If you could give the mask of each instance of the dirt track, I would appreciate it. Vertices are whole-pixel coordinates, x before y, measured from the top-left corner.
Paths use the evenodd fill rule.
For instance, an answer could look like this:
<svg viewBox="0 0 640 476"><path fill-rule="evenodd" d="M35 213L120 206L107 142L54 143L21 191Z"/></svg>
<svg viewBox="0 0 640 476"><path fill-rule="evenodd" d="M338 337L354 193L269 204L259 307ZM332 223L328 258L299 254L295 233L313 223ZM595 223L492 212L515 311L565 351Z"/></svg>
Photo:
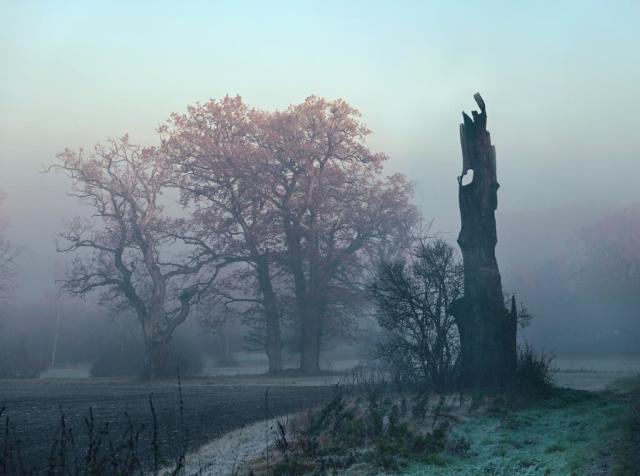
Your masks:
<svg viewBox="0 0 640 476"><path fill-rule="evenodd" d="M67 421L73 428L78 440L82 439L85 426L83 420L92 406L97 424L101 426L109 420L113 435L120 436L126 427L125 411L137 424L144 423L148 430L152 425L148 399L152 393L157 416L162 454L168 456L174 455L179 437L179 400L177 382L167 382L148 384L137 382L89 381L52 381L0 381L0 407L6 406L5 414L15 425L22 440L23 456L28 463L42 467L46 464L52 440L60 418L60 408L64 413ZM265 386L248 384L220 385L210 381L183 381L184 417L185 425L188 429L189 448L193 449L226 432L265 417ZM333 391L332 387L272 386L269 390L268 406L270 416L288 413L319 403L330 397Z"/></svg>

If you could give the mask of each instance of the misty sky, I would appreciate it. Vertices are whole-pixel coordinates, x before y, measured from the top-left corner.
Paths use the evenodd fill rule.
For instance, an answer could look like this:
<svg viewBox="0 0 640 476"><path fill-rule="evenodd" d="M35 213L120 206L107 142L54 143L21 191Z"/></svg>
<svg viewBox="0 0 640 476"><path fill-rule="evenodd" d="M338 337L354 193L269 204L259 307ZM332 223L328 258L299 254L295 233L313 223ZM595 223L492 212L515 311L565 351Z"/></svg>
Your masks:
<svg viewBox="0 0 640 476"><path fill-rule="evenodd" d="M64 147L89 147L105 138L129 132L133 141L154 142L156 128L173 111L182 111L190 103L238 93L251 105L268 109L283 108L313 93L331 99L342 97L359 109L372 131L371 146L390 155L389 170L405 172L416 184L418 205L439 230L458 232L456 176L461 168L458 134L460 111L475 108L471 95L480 90L487 103L490 130L497 149L499 181L499 227L514 216L522 224L527 212L560 209L622 207L638 201L640 146L640 1L493 2L251 1L168 2L4 1L0 2L0 189L8 195L2 210L9 221L9 234L23 249L18 300L35 299L53 291L54 269L63 267L53 248L64 219L78 212L77 204L65 195L68 183L61 175L40 173ZM533 243L526 250L531 256L544 252ZM570 231L559 229L546 232L560 237Z"/></svg>

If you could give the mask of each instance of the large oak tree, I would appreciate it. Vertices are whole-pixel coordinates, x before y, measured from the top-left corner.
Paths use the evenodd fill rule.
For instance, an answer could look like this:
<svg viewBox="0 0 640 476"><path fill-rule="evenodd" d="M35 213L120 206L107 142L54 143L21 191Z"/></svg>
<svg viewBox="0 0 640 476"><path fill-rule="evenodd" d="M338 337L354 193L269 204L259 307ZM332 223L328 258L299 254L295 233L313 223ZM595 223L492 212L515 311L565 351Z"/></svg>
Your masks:
<svg viewBox="0 0 640 476"><path fill-rule="evenodd" d="M228 278L218 288L218 294L227 303L245 303L258 304L263 311L266 335L265 349L269 360L269 371L274 374L282 370L282 349L279 305L273 282L275 255L282 252L282 241L279 234L278 218L273 207L265 197L264 173L260 171L266 151L259 148L257 141L259 122L254 111L247 107L239 97L225 99L189 107L186 114L174 114L161 132L165 137L163 146L173 165L177 184L181 189L183 204L194 206L194 218L204 242L211 240L221 243L227 255L243 262L253 270L258 293L247 292L244 285L237 286ZM236 268L234 276L246 276L245 270Z"/></svg>
<svg viewBox="0 0 640 476"><path fill-rule="evenodd" d="M69 222L59 241L58 251L75 254L62 289L73 295L83 296L94 291L101 292L101 301L119 310L131 310L137 317L142 329L145 347L144 378L156 378L166 376L170 341L175 329L186 320L195 301L211 284L221 266L218 254L199 240L186 240L185 222L168 218L164 212L162 197L171 181L170 172L157 148L133 145L126 136L97 146L92 152L66 150L58 155L59 162L53 168L66 172L72 181L72 194L91 210L91 217L84 219L77 217Z"/></svg>
<svg viewBox="0 0 640 476"><path fill-rule="evenodd" d="M320 345L331 313L344 289L353 286L365 270L364 265L375 253L375 249L403 230L415 219L416 211L410 203L411 187L403 175L383 176L382 165L387 156L371 152L364 142L370 131L361 123L359 112L342 100L330 101L311 96L302 103L277 112L258 111L245 106L239 98L226 98L190 107L185 114L172 116L170 123L162 131L166 136L165 143L178 170L185 200L198 205L202 218L213 217L212 234L220 233L217 223L227 223L228 243L256 269L267 321L267 349L277 349L279 314L272 278L274 268L285 269L290 278L301 335L301 370L310 373L319 371ZM267 307L270 300L275 303L272 310Z"/></svg>

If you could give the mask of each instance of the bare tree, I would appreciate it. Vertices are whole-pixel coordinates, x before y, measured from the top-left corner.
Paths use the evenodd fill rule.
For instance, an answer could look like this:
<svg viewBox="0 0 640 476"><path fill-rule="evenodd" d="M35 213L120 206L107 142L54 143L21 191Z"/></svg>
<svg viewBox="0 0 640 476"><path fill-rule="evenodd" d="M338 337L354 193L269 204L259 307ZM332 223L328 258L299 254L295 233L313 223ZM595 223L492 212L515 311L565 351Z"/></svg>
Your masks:
<svg viewBox="0 0 640 476"><path fill-rule="evenodd" d="M20 345L22 341L10 345L10 339L7 339L6 332L6 327L8 323L4 320L4 315L0 314L0 376L19 376L24 374L23 370L33 368L27 360L24 351L24 347ZM11 296L14 289L16 269L16 258L18 253L18 249L8 238L5 233L6 223L0 220L0 304L4 304ZM5 195L0 191L0 205ZM23 363L16 357L25 357Z"/></svg>
<svg viewBox="0 0 640 476"><path fill-rule="evenodd" d="M459 340L454 318L449 312L449 306L463 294L463 272L461 260L451 245L441 239L420 242L412 251L408 259L382 262L370 289L376 304L376 317L385 334L378 348L379 356L390 364L399 379L430 385L439 389L451 384L455 365L459 356Z"/></svg>
<svg viewBox="0 0 640 476"><path fill-rule="evenodd" d="M72 181L72 195L92 209L91 219L74 218L67 226L59 241L58 250L65 253L74 253L75 257L63 283L63 289L70 294L83 296L94 291L100 291L101 302L117 309L133 311L142 327L145 347L144 377L151 379L165 376L169 346L174 330L187 319L193 305L213 281L222 265L220 258L210 247L196 237L189 237L187 220L171 220L163 212L161 197L171 180L171 174L158 150L153 147L142 147L130 143L128 136L95 147L92 152L66 150L58 155L59 163L52 167L66 172Z"/></svg>
<svg viewBox="0 0 640 476"><path fill-rule="evenodd" d="M8 238L5 233L6 224L4 222L0 222L0 300L5 300L10 297L13 289L16 270L16 260L18 249ZM0 192L0 205L4 197L1 191Z"/></svg>

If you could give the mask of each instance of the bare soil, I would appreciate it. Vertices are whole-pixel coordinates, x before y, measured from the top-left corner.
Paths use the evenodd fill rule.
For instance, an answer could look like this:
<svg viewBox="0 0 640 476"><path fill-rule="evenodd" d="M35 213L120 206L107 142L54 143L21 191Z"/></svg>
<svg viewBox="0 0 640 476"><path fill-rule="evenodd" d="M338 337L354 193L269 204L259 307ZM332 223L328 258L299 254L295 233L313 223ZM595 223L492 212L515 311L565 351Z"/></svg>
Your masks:
<svg viewBox="0 0 640 476"><path fill-rule="evenodd" d="M157 417L160 449L163 457L170 460L176 455L181 441L178 386L176 381L149 383L130 381L100 380L12 380L0 382L0 407L5 407L4 415L13 423L22 442L23 457L30 466L45 468L61 412L65 414L67 425L73 426L78 446L82 447L83 437L86 433L84 419L92 406L98 429L109 421L112 436L119 437L126 428L125 411L136 425L144 424L146 428L142 438L149 440L152 423L148 396L152 395ZM268 387L268 417L290 413L321 403L332 395L333 389L329 386L267 386L268 381L255 385L249 380L242 384L228 383L223 384L209 380L183 381L184 425L187 429L188 447L191 451L224 433L265 418L265 393ZM150 446L141 445L143 451L150 455Z"/></svg>

